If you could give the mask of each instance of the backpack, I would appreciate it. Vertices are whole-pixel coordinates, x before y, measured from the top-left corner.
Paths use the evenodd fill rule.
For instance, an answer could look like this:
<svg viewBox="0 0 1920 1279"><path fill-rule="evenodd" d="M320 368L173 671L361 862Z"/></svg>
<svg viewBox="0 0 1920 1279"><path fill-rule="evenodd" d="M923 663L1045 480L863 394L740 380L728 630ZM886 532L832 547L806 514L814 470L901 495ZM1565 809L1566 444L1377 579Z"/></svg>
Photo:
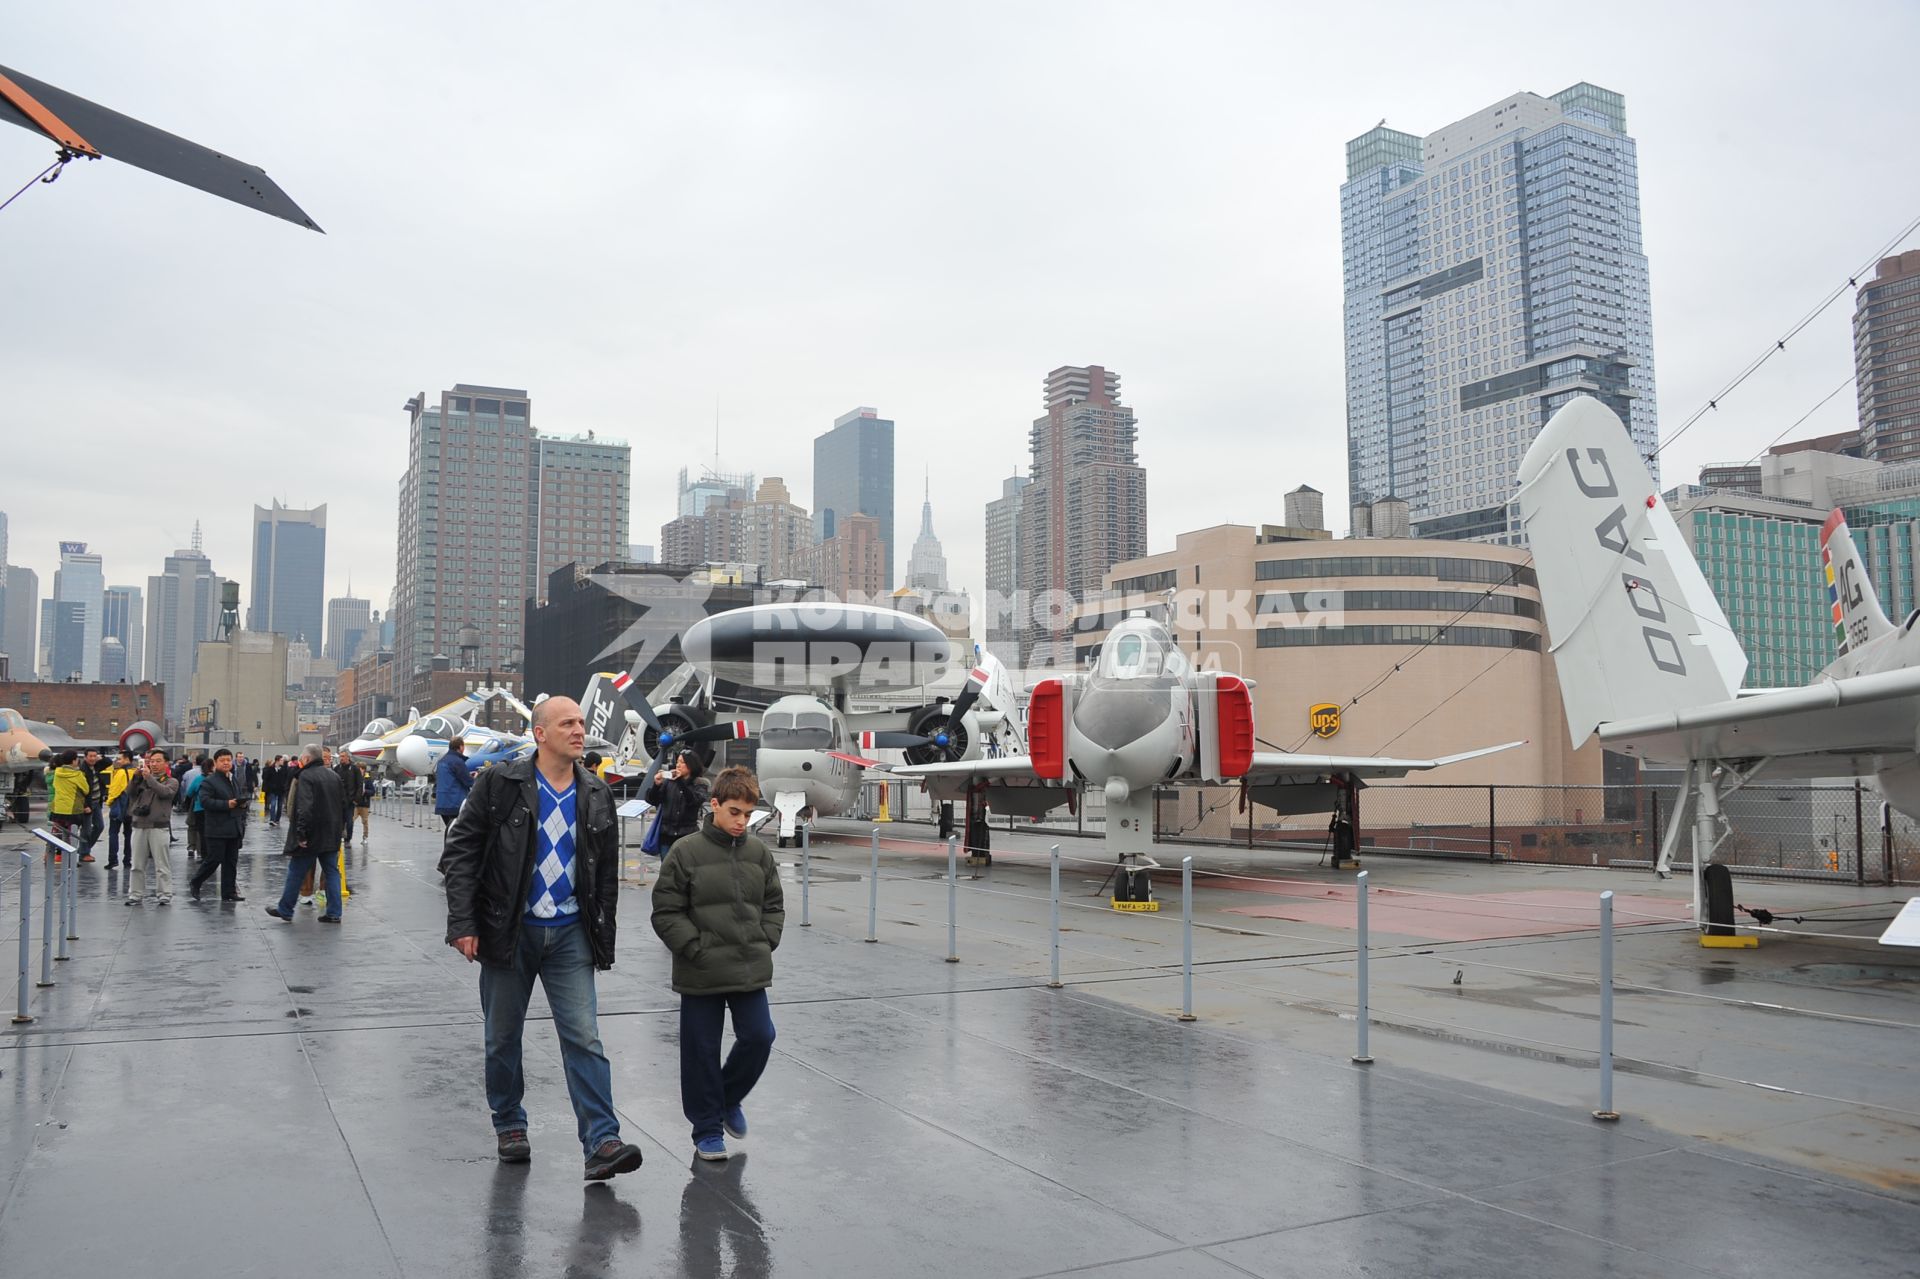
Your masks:
<svg viewBox="0 0 1920 1279"><path fill-rule="evenodd" d="M192 805L192 796L189 792L184 775L180 782L173 804L173 812L179 814L190 814Z"/></svg>

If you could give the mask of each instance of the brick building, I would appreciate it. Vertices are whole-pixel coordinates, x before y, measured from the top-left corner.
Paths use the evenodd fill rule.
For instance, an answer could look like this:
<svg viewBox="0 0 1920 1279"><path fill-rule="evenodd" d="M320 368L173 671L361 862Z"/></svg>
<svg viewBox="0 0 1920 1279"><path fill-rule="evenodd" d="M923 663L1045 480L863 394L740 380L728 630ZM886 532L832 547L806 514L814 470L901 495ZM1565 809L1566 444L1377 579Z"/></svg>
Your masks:
<svg viewBox="0 0 1920 1279"><path fill-rule="evenodd" d="M178 726L168 725L164 685L146 681L135 684L20 681L0 681L0 705L17 711L27 719L54 724L80 739L115 739L126 727L145 719L160 725L167 740L178 740Z"/></svg>

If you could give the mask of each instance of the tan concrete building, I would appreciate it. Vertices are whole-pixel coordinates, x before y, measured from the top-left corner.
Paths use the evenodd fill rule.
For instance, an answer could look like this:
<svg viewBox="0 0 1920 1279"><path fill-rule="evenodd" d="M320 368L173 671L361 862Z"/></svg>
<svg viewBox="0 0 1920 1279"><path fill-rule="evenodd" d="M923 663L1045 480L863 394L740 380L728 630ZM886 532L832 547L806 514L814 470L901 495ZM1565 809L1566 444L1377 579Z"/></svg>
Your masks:
<svg viewBox="0 0 1920 1279"><path fill-rule="evenodd" d="M884 604L889 595L886 579L886 545L879 520L863 513L841 516L836 535L813 546L811 556L811 579L837 600Z"/></svg>
<svg viewBox="0 0 1920 1279"><path fill-rule="evenodd" d="M1281 528L1223 525L1178 535L1175 550L1118 564L1109 573L1105 609L1084 609L1075 649L1083 660L1097 649L1105 629L1129 608L1170 605L1172 630L1195 662L1251 678L1260 750L1429 758L1519 739L1525 746L1413 777L1409 781L1456 786L1561 787L1601 784L1603 757L1597 744L1571 749L1530 557L1523 550L1476 543L1408 539L1286 540ZM1390 781L1369 786L1362 803L1362 827L1377 829L1484 815L1485 801L1422 790L1394 798ZM1174 799L1183 833L1226 836L1246 829L1246 818L1214 795ZM1529 798L1541 819L1583 821L1600 817L1595 792L1540 793ZM1324 828L1324 819L1276 816L1265 810L1255 814L1256 826ZM1316 708L1339 707L1337 730L1316 734Z"/></svg>
<svg viewBox="0 0 1920 1279"><path fill-rule="evenodd" d="M240 740L290 743L297 740L299 727L296 703L285 696L288 639L278 633L239 631L229 641L210 641L199 644L188 715L204 709L212 714L213 728L237 733Z"/></svg>

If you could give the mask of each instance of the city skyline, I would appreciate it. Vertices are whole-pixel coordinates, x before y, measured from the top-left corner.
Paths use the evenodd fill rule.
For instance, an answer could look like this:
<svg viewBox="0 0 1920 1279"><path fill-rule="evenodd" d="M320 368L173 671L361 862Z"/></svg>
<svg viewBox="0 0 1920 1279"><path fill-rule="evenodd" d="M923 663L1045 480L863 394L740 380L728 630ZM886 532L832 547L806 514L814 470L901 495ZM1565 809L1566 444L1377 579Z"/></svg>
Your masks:
<svg viewBox="0 0 1920 1279"><path fill-rule="evenodd" d="M332 508L326 596L354 587L384 612L394 580L393 486L405 463L394 389L472 376L536 388L546 423L632 441L637 451L628 541L649 543L672 514L674 471L719 453L809 494L810 435L851 403L881 404L899 422L898 473L932 469L951 579L981 595L984 508L1019 461L1033 370L1097 359L1127 371L1129 398L1180 431L1142 437L1141 462L1156 478L1148 551L1205 522L1277 520L1278 493L1305 481L1324 491L1333 530L1347 523L1338 210L1345 142L1373 126L1428 131L1514 90L1592 82L1626 95L1637 142L1664 427L1671 432L1875 251L1920 200L1920 173L1878 163L1873 124L1901 118L1898 87L1854 74L1842 31L1763 6L1732 28L1712 16L1625 5L1626 22L1658 22L1659 37L1597 50L1571 15L1500 31L1469 7L1389 16L1431 59L1346 66L1305 53L1346 39L1334 15L1279 15L1248 4L1183 16L1122 7L1102 14L1088 69L1130 91L1064 96L1045 74L1047 48L1076 43L1087 9L1025 15L1028 41L964 41L906 65L889 53L923 45L929 20L901 13L874 25L829 7L807 21L772 14L745 35L719 15L698 15L667 34L610 5L592 16L607 38L524 69L529 83L596 117L662 120L655 146L674 198L650 201L648 175L607 173L578 139L554 140L501 105L459 105L457 62L509 44L537 24L461 10L363 11L342 28L307 31L319 65L336 54L353 93L434 141L429 158L339 155L315 103L341 86L304 66L269 77L254 65L287 37L282 22L242 26L189 4L174 17L117 11L114 40L76 48L52 16L25 14L14 33L14 64L191 133L203 122L160 66L192 67L217 101L248 101L246 119L196 135L265 164L333 234L312 237L108 164L24 195L6 214L14 234L85 252L116 305L78 307L53 257L19 265L34 322L8 325L21 436L10 459L38 481L11 502L13 561L49 585L59 538L89 539L116 581L140 582L203 519L209 556L244 582L252 495ZM1845 306L1837 306L1661 456L1670 481L1760 451L1848 375L1852 352ZM532 155L611 184L591 202L549 184L493 203L485 217L373 195ZM1054 145L1066 135L1085 141L1084 162L1137 187L1130 199L1091 207L1036 198L1056 177ZM124 434L168 441L145 457L137 491L61 453L63 439ZM499 302L434 308L391 304L393 279L458 279L484 261ZM882 117L858 109L823 65L848 48L868 54L896 106ZM399 53L437 51L402 85L347 56L369 35ZM564 209L571 240L606 246L593 270L551 267L550 229ZM849 223L838 201L848 185L866 185L905 215ZM999 87L992 110L951 117L952 90L986 78ZM1920 14L1878 10L1875 38L1896 44L1920 34ZM1849 426L1851 394L1839 394L1794 433L1817 434ZM600 74L620 49L644 46L647 76ZM16 129L0 154L30 174L40 145ZM675 106L703 86L726 105L710 119ZM1222 455L1274 484L1221 485ZM214 473L242 478L253 493L208 495ZM104 494L123 508L72 523ZM737 153L724 173L687 157ZM159 246L192 246L199 270ZM942 149L903 145L932 129Z"/></svg>

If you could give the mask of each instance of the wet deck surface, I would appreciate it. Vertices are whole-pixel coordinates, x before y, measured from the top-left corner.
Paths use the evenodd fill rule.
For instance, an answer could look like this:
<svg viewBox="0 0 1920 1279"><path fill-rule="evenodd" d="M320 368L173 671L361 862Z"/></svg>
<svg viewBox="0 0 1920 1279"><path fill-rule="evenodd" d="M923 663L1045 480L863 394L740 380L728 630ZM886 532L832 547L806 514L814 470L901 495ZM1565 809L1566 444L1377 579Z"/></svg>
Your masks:
<svg viewBox="0 0 1920 1279"><path fill-rule="evenodd" d="M352 856L346 926L267 918L284 864L263 836L242 855L242 905L123 906L121 873L83 867L78 940L53 989L32 991L35 1023L0 1036L0 1272L23 1275L521 1275L525 1274L1167 1276L1292 1275L1912 1275L1920 1265L1920 1102L1914 960L1857 942L1792 939L1738 955L1707 952L1659 921L1686 888L1595 872L1377 862L1370 877L1402 913L1374 917L1372 1067L1353 1066L1351 881L1298 858L1198 860L1249 882L1203 876L1196 897L1196 1023L1180 1024L1178 885L1157 917L1097 910L1097 864L1069 862L1061 990L1048 990L1047 876L1038 840L1004 839L996 866L961 892L960 963L946 963L944 856L904 826L883 856L877 944L867 944L866 843L816 844L806 930L794 882L774 993L779 1038L739 1155L723 1166L695 1163L678 1101L675 1005L641 885L624 891L619 965L600 980L601 1023L626 1134L648 1158L640 1173L586 1188L550 1022L530 1020L526 1045L534 1163L499 1166L483 1101L476 970L444 946L437 831L382 817ZM1583 902L1605 887L1645 897L1620 933L1619 980L1661 990L1620 996L1615 1126L1595 1123L1596 944ZM18 932L17 828L3 828L0 922L9 959ZM1770 885L1760 896L1835 909L1864 899L1853 888Z"/></svg>

